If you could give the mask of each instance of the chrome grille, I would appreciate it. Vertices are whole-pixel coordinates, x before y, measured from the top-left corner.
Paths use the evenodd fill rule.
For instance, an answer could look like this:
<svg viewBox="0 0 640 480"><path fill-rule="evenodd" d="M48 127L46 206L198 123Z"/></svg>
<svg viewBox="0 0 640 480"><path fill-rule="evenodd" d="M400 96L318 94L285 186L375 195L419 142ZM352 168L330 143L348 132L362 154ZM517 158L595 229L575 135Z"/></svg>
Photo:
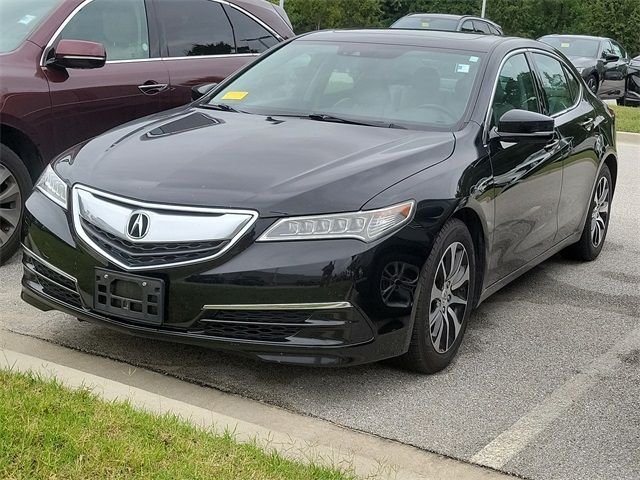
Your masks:
<svg viewBox="0 0 640 480"><path fill-rule="evenodd" d="M188 262L214 256L227 245L228 241L158 243L134 243L111 234L81 218L81 224L88 236L103 250L120 261L132 267L141 267L160 266L170 263Z"/></svg>
<svg viewBox="0 0 640 480"><path fill-rule="evenodd" d="M73 220L76 233L86 244L116 265L127 270L140 270L189 264L213 259L225 253L249 231L259 216L253 211L155 204L125 198L77 184L73 189ZM146 221L137 223L143 216Z"/></svg>

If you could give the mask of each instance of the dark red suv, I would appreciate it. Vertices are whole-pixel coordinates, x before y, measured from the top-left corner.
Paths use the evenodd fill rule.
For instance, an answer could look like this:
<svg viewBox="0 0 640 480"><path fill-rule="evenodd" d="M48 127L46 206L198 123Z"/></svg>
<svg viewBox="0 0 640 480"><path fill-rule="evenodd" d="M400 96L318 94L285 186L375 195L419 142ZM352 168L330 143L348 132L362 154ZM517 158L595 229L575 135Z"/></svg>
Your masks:
<svg viewBox="0 0 640 480"><path fill-rule="evenodd" d="M193 86L218 82L268 48L294 35L288 18L282 9L264 0L1 0L0 12L0 263L8 258L17 248L23 204L34 182L45 166L55 155L80 142L127 121L190 102Z"/></svg>

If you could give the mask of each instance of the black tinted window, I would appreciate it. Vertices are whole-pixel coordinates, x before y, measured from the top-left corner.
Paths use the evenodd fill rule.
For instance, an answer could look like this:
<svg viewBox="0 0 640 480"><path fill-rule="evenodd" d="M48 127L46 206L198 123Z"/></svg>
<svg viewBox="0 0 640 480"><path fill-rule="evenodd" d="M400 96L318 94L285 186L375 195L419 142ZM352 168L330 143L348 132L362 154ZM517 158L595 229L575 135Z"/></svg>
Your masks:
<svg viewBox="0 0 640 480"><path fill-rule="evenodd" d="M237 53L261 53L279 42L278 40L263 27L251 18L245 14L232 7L224 7L231 21L235 37Z"/></svg>
<svg viewBox="0 0 640 480"><path fill-rule="evenodd" d="M476 28L477 33L490 34L489 25L485 22L474 20L475 30Z"/></svg>
<svg viewBox="0 0 640 480"><path fill-rule="evenodd" d="M232 28L221 4L208 0L160 0L157 4L161 25L164 31L169 57L209 55L230 54L235 53L235 47Z"/></svg>
<svg viewBox="0 0 640 480"><path fill-rule="evenodd" d="M572 104L577 102L580 91L580 84L577 78L565 67L564 69L566 78L567 78L571 94Z"/></svg>
<svg viewBox="0 0 640 480"><path fill-rule="evenodd" d="M57 41L64 39L82 40L100 43L106 48L107 60L127 60L149 58L149 43L146 12L144 0L95 0L85 6L72 18L59 35Z"/></svg>
<svg viewBox="0 0 640 480"><path fill-rule="evenodd" d="M506 60L499 74L493 101L492 110L492 125L497 125L500 118L507 112L514 109L518 109L539 112L540 110L532 73L526 58L524 54L518 54L512 56Z"/></svg>
<svg viewBox="0 0 640 480"><path fill-rule="evenodd" d="M540 54L533 54L534 60L539 71L543 89L545 94L550 115L563 111L572 106L575 102L575 98L572 94L563 67L559 61L549 56Z"/></svg>

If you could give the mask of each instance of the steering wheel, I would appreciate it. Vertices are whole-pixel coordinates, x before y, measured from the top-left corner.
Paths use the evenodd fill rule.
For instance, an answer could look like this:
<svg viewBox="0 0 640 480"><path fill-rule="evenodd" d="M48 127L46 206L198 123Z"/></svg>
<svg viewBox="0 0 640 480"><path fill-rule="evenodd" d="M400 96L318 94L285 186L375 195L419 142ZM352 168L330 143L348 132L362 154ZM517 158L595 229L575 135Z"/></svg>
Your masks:
<svg viewBox="0 0 640 480"><path fill-rule="evenodd" d="M421 104L416 107L416 108L423 109L429 109L436 110L441 113L445 115L450 121L451 119L451 123L455 123L458 119L452 115L446 108L440 105L434 104Z"/></svg>

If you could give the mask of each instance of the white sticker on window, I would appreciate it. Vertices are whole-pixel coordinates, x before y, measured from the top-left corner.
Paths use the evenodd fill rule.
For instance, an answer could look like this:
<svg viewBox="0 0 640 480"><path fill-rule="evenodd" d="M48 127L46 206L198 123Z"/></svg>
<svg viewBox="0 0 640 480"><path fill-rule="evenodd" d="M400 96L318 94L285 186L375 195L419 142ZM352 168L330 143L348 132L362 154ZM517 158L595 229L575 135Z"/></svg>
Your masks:
<svg viewBox="0 0 640 480"><path fill-rule="evenodd" d="M36 19L36 16L27 14L28 15L25 15L17 22L24 25L28 25L30 23L35 19Z"/></svg>
<svg viewBox="0 0 640 480"><path fill-rule="evenodd" d="M468 64L457 64L456 67L456 73L468 73L470 70L470 65Z"/></svg>
<svg viewBox="0 0 640 480"><path fill-rule="evenodd" d="M475 56L471 56L470 58L469 56L469 62L475 63L478 62L479 58L480 57Z"/></svg>

